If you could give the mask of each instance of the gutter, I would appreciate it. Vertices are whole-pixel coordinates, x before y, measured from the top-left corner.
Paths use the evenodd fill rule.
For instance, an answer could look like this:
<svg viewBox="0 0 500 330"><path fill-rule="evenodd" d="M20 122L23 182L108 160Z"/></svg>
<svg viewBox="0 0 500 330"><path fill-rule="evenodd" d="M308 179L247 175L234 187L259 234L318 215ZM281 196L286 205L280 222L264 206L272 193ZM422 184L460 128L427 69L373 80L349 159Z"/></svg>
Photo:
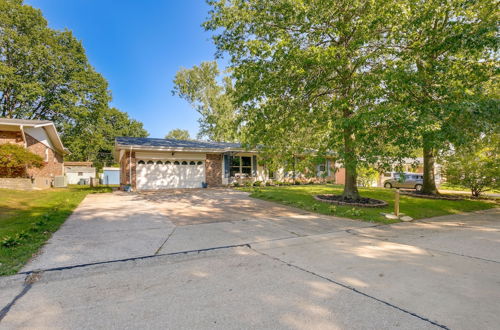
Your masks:
<svg viewBox="0 0 500 330"><path fill-rule="evenodd" d="M20 129L24 144L24 148L27 148L27 143L25 134L24 129L24 125L20 125Z"/></svg>

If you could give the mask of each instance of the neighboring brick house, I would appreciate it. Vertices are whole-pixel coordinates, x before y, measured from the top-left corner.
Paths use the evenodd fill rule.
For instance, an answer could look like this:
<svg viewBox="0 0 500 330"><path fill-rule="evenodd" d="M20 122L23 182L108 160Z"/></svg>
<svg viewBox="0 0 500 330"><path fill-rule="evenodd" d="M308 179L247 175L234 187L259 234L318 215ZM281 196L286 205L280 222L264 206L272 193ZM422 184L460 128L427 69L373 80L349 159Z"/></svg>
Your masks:
<svg viewBox="0 0 500 330"><path fill-rule="evenodd" d="M0 144L11 143L23 146L32 152L42 157L45 165L41 168L30 168L19 176L42 179L50 183L54 177L64 175L63 160L64 155L70 153L64 147L57 131L52 121L12 119L0 118Z"/></svg>

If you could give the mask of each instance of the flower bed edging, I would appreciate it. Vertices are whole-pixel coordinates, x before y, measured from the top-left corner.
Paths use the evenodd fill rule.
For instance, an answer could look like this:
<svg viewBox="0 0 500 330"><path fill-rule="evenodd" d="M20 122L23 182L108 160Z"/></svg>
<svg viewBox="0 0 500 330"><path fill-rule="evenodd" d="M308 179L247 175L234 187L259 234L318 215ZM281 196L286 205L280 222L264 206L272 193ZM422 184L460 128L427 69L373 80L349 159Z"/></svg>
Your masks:
<svg viewBox="0 0 500 330"><path fill-rule="evenodd" d="M357 203L353 203L338 201L321 198L320 196L334 196L331 194L323 194L321 195L317 195L313 196L315 200L332 204L346 206L354 206L372 208L379 208L383 207L388 206L387 202L382 200L370 199L379 202L379 204L371 204Z"/></svg>
<svg viewBox="0 0 500 330"><path fill-rule="evenodd" d="M411 192L401 191L401 195L404 195L412 197L429 199L444 200L459 201L464 199L463 197L459 197L443 195L428 195L415 193Z"/></svg>

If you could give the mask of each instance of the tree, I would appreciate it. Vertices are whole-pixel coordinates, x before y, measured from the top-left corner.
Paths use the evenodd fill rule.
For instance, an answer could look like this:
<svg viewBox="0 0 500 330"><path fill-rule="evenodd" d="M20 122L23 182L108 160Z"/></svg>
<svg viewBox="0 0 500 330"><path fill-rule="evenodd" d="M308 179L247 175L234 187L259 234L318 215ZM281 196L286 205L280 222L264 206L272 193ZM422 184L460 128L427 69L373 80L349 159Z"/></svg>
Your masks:
<svg viewBox="0 0 500 330"><path fill-rule="evenodd" d="M455 151L449 156L445 158L445 175L448 182L469 188L473 197L479 197L483 191L500 187L500 140L498 135L489 138L484 137L476 143L459 149Z"/></svg>
<svg viewBox="0 0 500 330"><path fill-rule="evenodd" d="M23 0L0 0L0 116L10 118L52 120L61 134L62 140L72 153L68 158L75 160L88 160L100 162L110 158L115 136L119 135L140 136L147 136L147 132L142 128L142 124L129 118L128 115L108 106L111 99L107 81L89 64L82 44L68 31L58 31L49 28L40 11L23 4Z"/></svg>
<svg viewBox="0 0 500 330"><path fill-rule="evenodd" d="M373 163L385 152L381 139L391 138L381 127L389 109L381 106L379 100L383 97L381 79L384 60L389 55L386 43L399 14L397 1L368 1L352 0L322 1L210 0L212 10L204 28L215 32L214 41L218 51L217 55L229 54L231 75L235 82L233 95L240 114L239 128L242 141L253 147L259 145L268 157L288 155L289 159L315 149L321 155L331 150L335 151L347 170L343 196L355 200L359 198L356 169L364 162Z"/></svg>
<svg viewBox="0 0 500 330"><path fill-rule="evenodd" d="M437 153L451 143L455 145L466 144L495 127L499 122L498 99L498 82L491 81L498 73L497 59L498 41L498 2L494 0L468 1L463 0L408 1L402 2L403 9L398 21L400 25L393 37L394 54L388 64L388 79L384 82L387 86L388 99L398 104L402 113L408 119L406 125L397 131L412 135L414 139L408 139L408 144L422 148L424 161L424 174L423 193L432 194L438 193L434 178L434 164Z"/></svg>
<svg viewBox="0 0 500 330"><path fill-rule="evenodd" d="M168 134L164 137L167 139L190 140L190 135L188 130L178 129L172 129L174 130L170 130Z"/></svg>
<svg viewBox="0 0 500 330"><path fill-rule="evenodd" d="M200 113L201 117L199 120L200 127L200 131L198 135L200 139L205 137L210 140L232 142L238 140L235 126L237 115L235 104L232 96L233 84L229 76L219 77L220 73L217 63L213 62L203 62L198 66L194 66L192 69L182 68L176 73L174 80L174 87L173 94L179 96L187 101ZM221 79L221 83L217 82Z"/></svg>
<svg viewBox="0 0 500 330"><path fill-rule="evenodd" d="M40 168L44 166L43 158L38 155L33 153L22 146L14 144L7 143L0 145L0 176L9 178L14 177L22 177L26 175L26 169L34 167L36 168Z"/></svg>

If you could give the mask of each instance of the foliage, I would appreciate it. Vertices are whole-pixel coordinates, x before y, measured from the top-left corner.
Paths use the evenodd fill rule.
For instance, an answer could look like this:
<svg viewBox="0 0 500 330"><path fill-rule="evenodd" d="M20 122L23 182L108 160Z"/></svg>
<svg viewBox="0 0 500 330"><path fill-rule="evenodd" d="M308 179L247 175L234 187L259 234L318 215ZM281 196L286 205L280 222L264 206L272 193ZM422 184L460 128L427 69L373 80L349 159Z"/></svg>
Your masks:
<svg viewBox="0 0 500 330"><path fill-rule="evenodd" d="M385 153L387 140L391 137L382 128L387 107L381 107L379 101L382 97L382 70L390 49L384 46L399 17L397 1L355 1L349 0L304 2L300 1L230 0L211 0L210 18L205 24L206 28L215 32L214 40L219 55L230 54L230 71L235 81L235 99L241 119L239 129L241 133L242 141L252 146L262 146L262 151L271 159L290 159L294 156L308 154L311 149L322 155L333 149L346 168L346 183L343 195L355 199L359 197L356 186L356 169L361 162L373 163Z"/></svg>
<svg viewBox="0 0 500 330"><path fill-rule="evenodd" d="M233 87L231 79L227 76L220 78L220 74L216 61L212 62L204 62L190 69L182 68L175 74L173 94L179 96L187 101L200 113L201 117L199 120L200 128L198 138L207 138L213 141L224 141L231 142L237 140L237 133L234 126L236 122L237 115L235 109L235 105L231 94ZM221 79L221 83L217 82Z"/></svg>
<svg viewBox="0 0 500 330"><path fill-rule="evenodd" d="M102 187L92 188L80 186L61 189L51 189L40 191L21 191L0 189L0 275L9 275L14 274L28 261L59 227L85 197L88 193L109 192L111 188Z"/></svg>
<svg viewBox="0 0 500 330"><path fill-rule="evenodd" d="M40 168L44 166L43 158L38 155L33 153L22 146L14 144L7 143L5 144L0 144L0 175L7 177L20 177L26 175L26 169L31 167Z"/></svg>
<svg viewBox="0 0 500 330"><path fill-rule="evenodd" d="M446 158L445 163L445 175L448 182L459 185L464 186L469 188L473 196L478 197L486 190L500 188L500 141L498 136L494 139L485 137L475 144L471 146L464 147L457 150L451 155Z"/></svg>
<svg viewBox="0 0 500 330"><path fill-rule="evenodd" d="M388 60L386 73L387 101L400 110L400 118L394 117L388 122L400 136L406 147L422 147L424 160L424 184L423 191L427 193L437 193L434 180L434 159L439 150L445 149L451 143L458 145L466 144L498 125L500 112L498 110L498 62L498 2L494 0L468 1L462 0L402 1L398 29L392 34L390 47L395 51Z"/></svg>
<svg viewBox="0 0 500 330"><path fill-rule="evenodd" d="M164 137L167 139L190 140L190 135L188 130L178 129L172 129L174 130L170 130L168 134Z"/></svg>
<svg viewBox="0 0 500 330"><path fill-rule="evenodd" d="M370 187L374 181L378 178L379 174L374 168L366 166L365 166L358 168L357 174L358 174L357 178L357 182L359 186L366 187Z"/></svg>
<svg viewBox="0 0 500 330"><path fill-rule="evenodd" d="M253 193L249 196L292 206L306 210L328 215L332 215L372 222L391 223L396 221L387 219L379 213L391 213L394 209L394 192L390 190L381 188L360 188L361 192L365 197L388 201L389 205L383 208L361 208L349 206L337 205L333 205L315 200L314 195L331 193L340 194L343 187L339 185L302 185L298 186L284 186L264 187L260 188L259 193ZM498 203L486 200L465 200L455 201L418 198L402 195L400 197L400 207L401 211L415 219L419 219L450 214L454 214L498 207ZM250 188L237 188L239 189L252 192Z"/></svg>
<svg viewBox="0 0 500 330"><path fill-rule="evenodd" d="M142 128L142 124L129 118L127 114L109 107L111 97L107 82L89 63L82 45L69 30L59 31L50 29L40 11L26 5L20 0L0 0L0 117L30 119L53 120L62 136L62 140L72 153L68 159L103 162L109 163L115 137L120 135L147 136L147 132Z"/></svg>

